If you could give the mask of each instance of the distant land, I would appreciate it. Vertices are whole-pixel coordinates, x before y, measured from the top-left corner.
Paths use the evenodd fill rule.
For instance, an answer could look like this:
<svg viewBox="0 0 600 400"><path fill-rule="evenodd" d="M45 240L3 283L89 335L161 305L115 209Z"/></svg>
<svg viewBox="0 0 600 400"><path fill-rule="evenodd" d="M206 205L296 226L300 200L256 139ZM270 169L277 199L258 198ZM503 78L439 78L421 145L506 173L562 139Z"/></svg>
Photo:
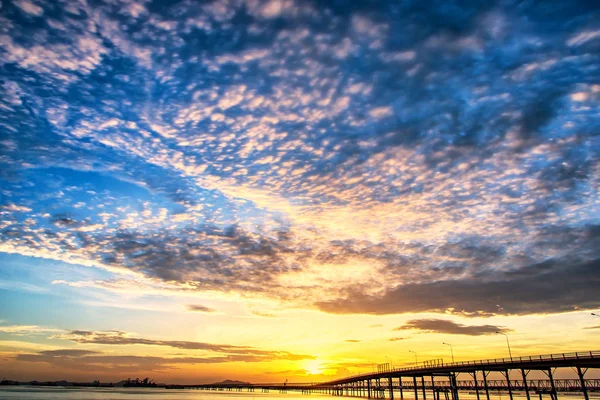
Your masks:
<svg viewBox="0 0 600 400"><path fill-rule="evenodd" d="M36 380L23 382L3 379L0 383L1 386L16 385L45 386L67 386L90 387L156 387L179 386L185 386L183 385L172 385L164 383L154 383L148 380L146 384L140 383L135 386L131 380L122 380L115 383L109 382L102 382L98 381L90 382L71 382L66 380L48 381L38 381ZM248 385L252 383L243 381L226 379L220 382L211 383L217 385Z"/></svg>
<svg viewBox="0 0 600 400"><path fill-rule="evenodd" d="M235 380L223 380L225 381L217 382L216 382L212 384L219 385L248 385L252 383L248 382L247 382Z"/></svg>

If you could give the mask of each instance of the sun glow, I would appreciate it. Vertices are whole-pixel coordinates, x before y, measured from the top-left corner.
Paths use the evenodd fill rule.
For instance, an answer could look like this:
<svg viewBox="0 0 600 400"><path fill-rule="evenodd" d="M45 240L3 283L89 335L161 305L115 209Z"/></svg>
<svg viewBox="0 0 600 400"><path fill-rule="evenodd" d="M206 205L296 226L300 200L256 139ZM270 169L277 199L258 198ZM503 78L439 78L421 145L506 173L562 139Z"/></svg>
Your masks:
<svg viewBox="0 0 600 400"><path fill-rule="evenodd" d="M304 368L307 372L308 374L315 375L321 374L323 372L322 369L321 364L316 360L310 360L305 363Z"/></svg>

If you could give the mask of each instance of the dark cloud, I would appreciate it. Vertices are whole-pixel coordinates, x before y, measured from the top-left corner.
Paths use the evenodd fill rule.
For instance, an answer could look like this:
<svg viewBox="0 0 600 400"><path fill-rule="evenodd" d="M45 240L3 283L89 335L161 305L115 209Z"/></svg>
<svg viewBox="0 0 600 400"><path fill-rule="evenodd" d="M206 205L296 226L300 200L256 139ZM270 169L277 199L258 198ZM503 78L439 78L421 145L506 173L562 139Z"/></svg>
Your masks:
<svg viewBox="0 0 600 400"><path fill-rule="evenodd" d="M390 341L399 341L404 340L407 338L401 337L394 337L387 340Z"/></svg>
<svg viewBox="0 0 600 400"><path fill-rule="evenodd" d="M361 342L361 340L350 339L346 339L348 340L345 340L345 342L356 343Z"/></svg>
<svg viewBox="0 0 600 400"><path fill-rule="evenodd" d="M198 312L211 313L216 311L215 309L200 305L187 305L187 307L186 307L188 311Z"/></svg>
<svg viewBox="0 0 600 400"><path fill-rule="evenodd" d="M85 350L69 349L62 349L60 350L52 350L42 351L38 354L45 356L56 357L80 357L89 355L94 354L100 354L96 351Z"/></svg>
<svg viewBox="0 0 600 400"><path fill-rule="evenodd" d="M222 358L232 357L241 360L246 356L250 360L256 360L261 359L265 361L272 360L293 360L314 359L315 356L296 354L285 351L280 351L262 350L247 346L239 346L186 341L159 340L142 338L130 337L127 333L120 331L89 331L73 330L64 334L56 335L54 338L73 341L82 344L125 345L137 345L162 346L187 350L199 350L225 354ZM209 358L212 360L216 358Z"/></svg>
<svg viewBox="0 0 600 400"><path fill-rule="evenodd" d="M264 357L251 355L235 355L212 357L170 357L119 355L109 355L98 352L78 350L57 350L26 354L19 354L15 356L15 361L42 363L52 364L53 366L85 371L111 371L115 373L133 371L151 371L177 369L177 364L209 364L239 362L258 362L267 361Z"/></svg>
<svg viewBox="0 0 600 400"><path fill-rule="evenodd" d="M455 280L438 281L400 285L385 292L381 295L368 295L352 289L347 297L332 301L316 302L315 306L324 311L334 313L390 314L441 311L449 310L466 315L492 315L496 314L515 315L564 312L587 308L592 309L597 308L600 303L600 293L596 289L600 283L600 258L584 262L573 260L552 260L512 271L490 273L488 276L473 277Z"/></svg>
<svg viewBox="0 0 600 400"><path fill-rule="evenodd" d="M408 321L403 325L394 329L395 331L406 330L417 330L423 333L434 333L451 334L475 336L488 335L499 333L506 333L512 331L503 327L492 325L466 325L457 323L450 320L436 319L414 319Z"/></svg>

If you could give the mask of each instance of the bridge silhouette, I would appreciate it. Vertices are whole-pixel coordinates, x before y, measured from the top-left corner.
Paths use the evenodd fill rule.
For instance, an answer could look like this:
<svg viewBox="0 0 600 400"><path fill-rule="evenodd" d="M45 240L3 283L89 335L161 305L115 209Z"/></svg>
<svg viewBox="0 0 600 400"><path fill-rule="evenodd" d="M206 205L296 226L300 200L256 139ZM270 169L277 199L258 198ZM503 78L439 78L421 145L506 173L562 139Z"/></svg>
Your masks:
<svg viewBox="0 0 600 400"><path fill-rule="evenodd" d="M167 388L194 388L206 390L247 391L259 390L265 393L275 389L280 392L297 391L308 394L315 392L339 396L349 396L379 399L388 398L392 400L396 394L403 400L407 391L412 394L415 400L426 400L430 395L433 400L459 400L459 391L475 391L478 400L485 396L485 400L490 400L490 391L506 391L511 400L516 392L524 392L527 400L531 400L531 394L537 394L541 400L544 395L549 396L551 400L558 400L558 392L579 392L588 400L590 392L600 392L600 379L586 379L585 375L589 369L600 368L600 351L587 351L585 352L565 353L448 363L438 362L399 368L382 368L377 372L355 375L324 382L312 383L283 383L174 385ZM576 372L578 379L554 379L554 373L559 369L571 368ZM547 379L529 379L528 374L533 371L542 371ZM503 379L487 379L491 372L500 373ZM461 373L469 375L469 380L457 380ZM519 379L514 379L515 373L519 375Z"/></svg>

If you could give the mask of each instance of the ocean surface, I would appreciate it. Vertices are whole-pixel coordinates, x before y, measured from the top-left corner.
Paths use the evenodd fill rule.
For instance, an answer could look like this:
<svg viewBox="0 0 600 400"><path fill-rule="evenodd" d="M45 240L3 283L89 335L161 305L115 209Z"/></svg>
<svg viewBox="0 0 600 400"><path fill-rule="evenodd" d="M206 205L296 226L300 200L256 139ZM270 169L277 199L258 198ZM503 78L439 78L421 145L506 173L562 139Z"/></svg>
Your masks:
<svg viewBox="0 0 600 400"><path fill-rule="evenodd" d="M274 391L269 393L243 392L190 390L149 388L91 388L57 387L18 386L0 387L0 400L101 400L138 400L142 399L153 400L309 400L310 398L331 399L332 396L314 393L309 395L304 395L297 392L289 392L284 394Z"/></svg>
<svg viewBox="0 0 600 400"><path fill-rule="evenodd" d="M267 393L243 392L184 390L171 390L155 388L83 388L61 387L7 386L0 388L0 400L60 400L64 399L71 400L160 400L302 400L319 399L323 400L330 399L367 399L360 397L336 396L314 393L309 395L296 392L281 393L274 391ZM583 399L583 394L565 394L559 393L559 399L576 400ZM507 393L490 392L490 400L509 400ZM459 392L460 400L478 400L474 393ZM526 400L524 394L515 394L514 400ZM409 393L405 393L404 400L412 400L413 398ZM531 400L538 400L539 396L532 393ZM433 396L429 392L426 400L433 400ZM590 393L591 397L598 398L599 393ZM542 400L550 400L550 396L544 395ZM399 400L398 392L394 394L395 400ZM481 394L481 400L486 400L485 395ZM418 400L424 400L420 395ZM443 395L440 400L444 400Z"/></svg>

